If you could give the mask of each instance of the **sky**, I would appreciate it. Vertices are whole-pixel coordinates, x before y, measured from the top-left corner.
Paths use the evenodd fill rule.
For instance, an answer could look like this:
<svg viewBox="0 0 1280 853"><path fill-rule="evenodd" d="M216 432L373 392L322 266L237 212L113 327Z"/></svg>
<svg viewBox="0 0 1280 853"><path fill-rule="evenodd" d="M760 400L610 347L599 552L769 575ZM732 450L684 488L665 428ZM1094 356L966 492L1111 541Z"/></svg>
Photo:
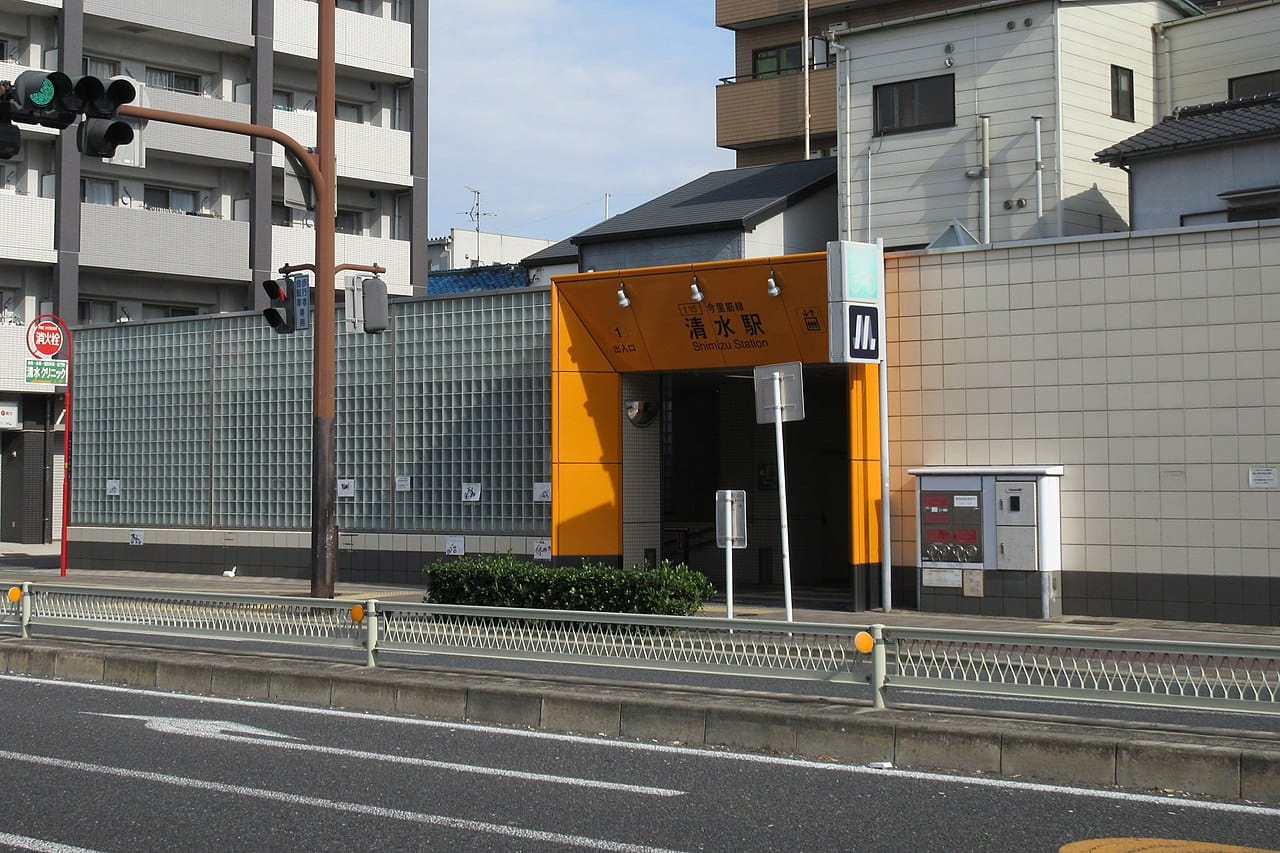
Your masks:
<svg viewBox="0 0 1280 853"><path fill-rule="evenodd" d="M428 229L432 237L445 236L450 228L473 229L471 189L480 190L481 230L560 241L605 219L606 192L610 216L630 209L708 172L734 167L733 153L715 147L715 86L719 78L733 74L733 35L714 26L714 0L432 0L430 7Z"/></svg>

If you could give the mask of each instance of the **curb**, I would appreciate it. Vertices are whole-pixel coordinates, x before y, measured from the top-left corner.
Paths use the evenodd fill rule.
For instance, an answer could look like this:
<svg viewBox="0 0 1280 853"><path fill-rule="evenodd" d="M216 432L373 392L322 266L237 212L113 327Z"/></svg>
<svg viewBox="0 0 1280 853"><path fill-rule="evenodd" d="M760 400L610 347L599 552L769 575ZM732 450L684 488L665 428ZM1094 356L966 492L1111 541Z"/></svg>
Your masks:
<svg viewBox="0 0 1280 853"><path fill-rule="evenodd" d="M1069 784L1181 792L1280 805L1280 741L990 717L967 714L872 709L865 705L826 698L771 697L733 691L624 686L577 679L521 678L385 666L372 670L361 665L257 654L182 651L68 641L0 639L0 672L178 692L523 727L550 731L767 752L861 764L885 761L898 768L989 774Z"/></svg>

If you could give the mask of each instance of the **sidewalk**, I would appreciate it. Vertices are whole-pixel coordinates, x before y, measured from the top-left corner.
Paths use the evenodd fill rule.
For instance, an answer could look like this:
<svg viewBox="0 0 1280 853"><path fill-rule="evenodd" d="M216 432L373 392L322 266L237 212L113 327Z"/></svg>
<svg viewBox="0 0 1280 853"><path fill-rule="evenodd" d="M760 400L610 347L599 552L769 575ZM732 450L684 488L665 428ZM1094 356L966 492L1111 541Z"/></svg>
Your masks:
<svg viewBox="0 0 1280 853"><path fill-rule="evenodd" d="M1069 615L1050 620L929 613L897 608L887 615L878 609L859 612L848 611L848 600L830 590L796 590L793 595L793 621L863 625L878 623L893 627L930 628L965 631L1076 635L1189 642L1280 646L1280 627ZM6 586L25 581L43 584L64 584L253 595L309 596L310 580L263 577L241 574L233 578L216 575L69 568L65 578L60 575L60 546L0 543L0 583ZM335 585L335 598L354 600L420 601L424 590L419 587L343 581L340 577ZM781 589L748 590L735 594L735 618L784 621L785 611ZM727 611L723 595L709 601L700 615L723 617Z"/></svg>

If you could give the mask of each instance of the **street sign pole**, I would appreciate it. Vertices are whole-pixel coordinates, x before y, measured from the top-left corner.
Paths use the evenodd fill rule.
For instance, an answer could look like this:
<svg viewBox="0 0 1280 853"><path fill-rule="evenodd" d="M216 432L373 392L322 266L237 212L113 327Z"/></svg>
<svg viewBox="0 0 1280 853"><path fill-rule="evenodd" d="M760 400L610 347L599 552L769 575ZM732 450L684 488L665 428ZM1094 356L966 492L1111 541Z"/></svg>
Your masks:
<svg viewBox="0 0 1280 853"><path fill-rule="evenodd" d="M783 439L783 413L782 384L783 374L779 371L774 371L772 377L774 385L775 404L776 410L775 425L778 477L781 547L784 587L785 613L787 622L793 622L792 590L789 551L789 540L786 491L785 459Z"/></svg>
<svg viewBox="0 0 1280 853"><path fill-rule="evenodd" d="M716 494L717 508L717 546L725 549L727 618L732 619L734 615L733 610L734 595L733 588L733 550L747 548L746 505L746 490L718 490Z"/></svg>

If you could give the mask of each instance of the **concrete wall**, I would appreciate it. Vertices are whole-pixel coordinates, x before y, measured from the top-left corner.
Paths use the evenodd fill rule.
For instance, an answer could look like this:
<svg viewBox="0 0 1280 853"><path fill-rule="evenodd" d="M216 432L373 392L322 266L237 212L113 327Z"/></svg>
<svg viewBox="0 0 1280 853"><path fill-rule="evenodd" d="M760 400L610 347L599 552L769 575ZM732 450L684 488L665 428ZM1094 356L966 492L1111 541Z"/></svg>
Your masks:
<svg viewBox="0 0 1280 853"><path fill-rule="evenodd" d="M1202 225L1227 222L1228 205L1219 195L1226 192L1276 185L1280 176L1280 139L1219 147L1138 160L1131 164L1129 176L1133 195L1133 228L1138 229L1169 228L1184 225Z"/></svg>
<svg viewBox="0 0 1280 853"><path fill-rule="evenodd" d="M891 255L887 262L890 415L895 565L915 564L914 482L905 469L925 465L1062 464L1063 611L1067 612L1280 625L1280 489L1250 487L1250 469L1278 465L1280 453L1280 225L1269 223L1003 246L975 250Z"/></svg>

